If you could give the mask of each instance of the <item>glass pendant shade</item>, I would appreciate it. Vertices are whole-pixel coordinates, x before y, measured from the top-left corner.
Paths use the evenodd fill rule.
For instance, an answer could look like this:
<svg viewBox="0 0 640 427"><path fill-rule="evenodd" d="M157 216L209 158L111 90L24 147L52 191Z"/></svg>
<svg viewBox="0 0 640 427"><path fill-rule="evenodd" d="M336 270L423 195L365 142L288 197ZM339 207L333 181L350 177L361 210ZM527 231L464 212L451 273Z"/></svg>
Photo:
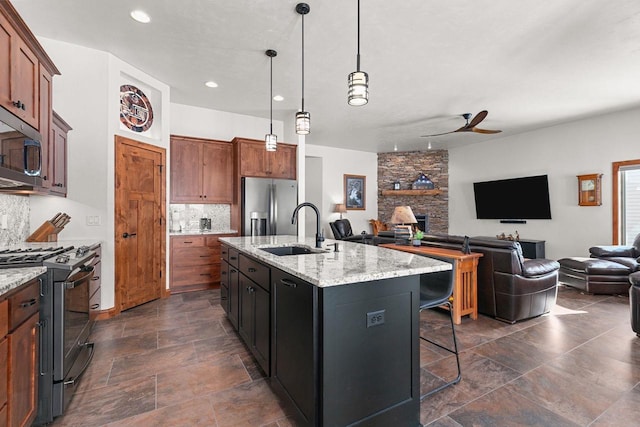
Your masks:
<svg viewBox="0 0 640 427"><path fill-rule="evenodd" d="M265 137L265 147L266 151L276 151L277 149L277 135L273 134L266 134Z"/></svg>
<svg viewBox="0 0 640 427"><path fill-rule="evenodd" d="M349 74L348 81L348 104L354 106L359 106L367 104L368 100L368 73L361 71L356 71Z"/></svg>
<svg viewBox="0 0 640 427"><path fill-rule="evenodd" d="M306 135L310 133L310 113L305 111L301 111L296 113L296 133L302 135Z"/></svg>

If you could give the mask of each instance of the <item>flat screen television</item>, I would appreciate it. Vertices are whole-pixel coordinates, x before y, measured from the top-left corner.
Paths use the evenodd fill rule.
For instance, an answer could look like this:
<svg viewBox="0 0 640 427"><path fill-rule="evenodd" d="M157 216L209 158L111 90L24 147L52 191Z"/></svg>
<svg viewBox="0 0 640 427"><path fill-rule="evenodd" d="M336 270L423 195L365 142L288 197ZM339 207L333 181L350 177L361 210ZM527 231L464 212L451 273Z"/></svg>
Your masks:
<svg viewBox="0 0 640 427"><path fill-rule="evenodd" d="M551 219L548 184L548 175L533 176L473 183L474 190L476 213L477 219L521 220L530 219Z"/></svg>

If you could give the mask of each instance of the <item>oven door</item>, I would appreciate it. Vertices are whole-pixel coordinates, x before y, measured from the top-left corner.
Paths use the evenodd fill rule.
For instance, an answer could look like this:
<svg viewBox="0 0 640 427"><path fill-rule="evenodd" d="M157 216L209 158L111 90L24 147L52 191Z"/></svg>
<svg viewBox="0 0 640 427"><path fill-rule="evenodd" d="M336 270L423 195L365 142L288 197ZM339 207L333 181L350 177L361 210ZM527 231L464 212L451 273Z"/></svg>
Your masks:
<svg viewBox="0 0 640 427"><path fill-rule="evenodd" d="M54 360L54 416L61 415L71 399L80 378L93 358L94 344L88 342L91 327L89 299L90 283L94 273L94 266L87 265L75 270L64 281L54 283L54 323L57 329L54 338L55 355Z"/></svg>

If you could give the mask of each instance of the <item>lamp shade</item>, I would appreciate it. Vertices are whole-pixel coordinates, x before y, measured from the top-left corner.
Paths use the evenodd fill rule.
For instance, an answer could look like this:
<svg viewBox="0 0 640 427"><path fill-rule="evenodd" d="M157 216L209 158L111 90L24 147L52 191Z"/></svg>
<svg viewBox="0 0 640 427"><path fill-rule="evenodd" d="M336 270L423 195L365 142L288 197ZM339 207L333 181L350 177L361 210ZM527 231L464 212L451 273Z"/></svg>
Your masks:
<svg viewBox="0 0 640 427"><path fill-rule="evenodd" d="M345 213L347 212L345 204L341 203L337 203L334 208L334 212L339 213Z"/></svg>
<svg viewBox="0 0 640 427"><path fill-rule="evenodd" d="M415 224L418 222L410 207L408 206L399 206L395 208L391 218L390 223L395 224Z"/></svg>

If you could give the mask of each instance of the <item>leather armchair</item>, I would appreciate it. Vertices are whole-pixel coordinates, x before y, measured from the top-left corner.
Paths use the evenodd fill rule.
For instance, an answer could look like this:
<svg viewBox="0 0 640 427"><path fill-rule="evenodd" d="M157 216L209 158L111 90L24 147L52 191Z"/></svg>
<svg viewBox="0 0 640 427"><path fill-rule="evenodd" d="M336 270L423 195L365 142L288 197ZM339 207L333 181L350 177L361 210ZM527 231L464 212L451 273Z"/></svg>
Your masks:
<svg viewBox="0 0 640 427"><path fill-rule="evenodd" d="M629 275L629 280L632 285L629 290L630 302L630 318L632 329L640 338L640 272L636 272Z"/></svg>
<svg viewBox="0 0 640 427"><path fill-rule="evenodd" d="M354 235L349 219L341 219L330 223L330 226L333 233L335 239L338 240L348 241L362 243L368 243L372 240L373 236L369 234L366 234L363 230L362 234Z"/></svg>

